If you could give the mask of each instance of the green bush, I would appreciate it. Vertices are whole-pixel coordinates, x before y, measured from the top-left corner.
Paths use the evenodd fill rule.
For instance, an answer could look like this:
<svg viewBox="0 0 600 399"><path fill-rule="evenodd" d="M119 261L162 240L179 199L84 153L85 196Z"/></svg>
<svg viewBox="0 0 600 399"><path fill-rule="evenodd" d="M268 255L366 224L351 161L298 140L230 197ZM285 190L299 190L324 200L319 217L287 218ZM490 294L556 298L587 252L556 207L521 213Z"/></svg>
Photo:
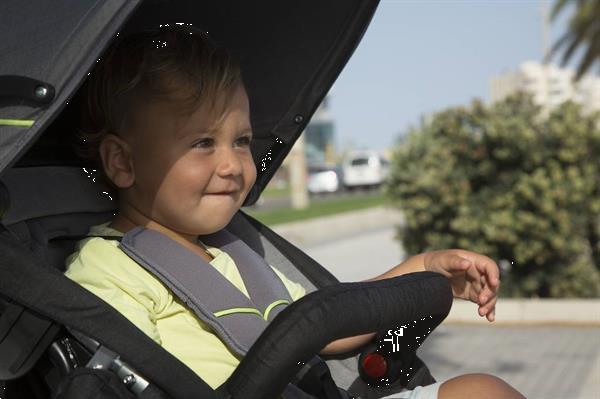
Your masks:
<svg viewBox="0 0 600 399"><path fill-rule="evenodd" d="M600 293L600 121L599 114L583 115L580 106L571 102L565 103L544 117L529 95L519 94L489 107L475 100L469 108L454 108L438 113L420 127L411 131L395 151L386 191L395 205L404 212L406 223L398 228L398 235L407 253L446 248L463 248L486 254L502 265L501 295L517 297L599 297Z"/></svg>

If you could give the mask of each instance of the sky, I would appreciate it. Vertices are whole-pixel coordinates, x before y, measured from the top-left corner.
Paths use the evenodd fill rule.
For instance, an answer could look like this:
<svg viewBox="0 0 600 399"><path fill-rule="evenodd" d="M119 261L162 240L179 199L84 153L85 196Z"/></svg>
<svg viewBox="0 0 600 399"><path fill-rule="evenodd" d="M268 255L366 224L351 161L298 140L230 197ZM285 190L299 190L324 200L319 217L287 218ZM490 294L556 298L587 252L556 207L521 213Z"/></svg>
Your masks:
<svg viewBox="0 0 600 399"><path fill-rule="evenodd" d="M382 0L367 31L355 52L330 91L329 110L334 120L337 149L342 150L349 147L383 149L392 145L400 135L412 125L417 125L421 115L439 111L451 106L468 105L474 97L488 102L491 78L506 71L515 70L520 63L529 60L541 61L543 53L542 36L542 0ZM570 10L566 10L549 29L549 44L553 43L566 29Z"/></svg>

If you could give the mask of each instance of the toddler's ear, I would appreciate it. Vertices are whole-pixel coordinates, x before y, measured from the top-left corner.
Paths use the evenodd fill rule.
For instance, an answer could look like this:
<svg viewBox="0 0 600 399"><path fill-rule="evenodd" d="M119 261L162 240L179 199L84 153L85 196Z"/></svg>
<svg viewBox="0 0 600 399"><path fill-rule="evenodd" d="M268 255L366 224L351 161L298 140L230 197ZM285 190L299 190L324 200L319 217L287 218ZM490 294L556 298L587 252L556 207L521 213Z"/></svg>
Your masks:
<svg viewBox="0 0 600 399"><path fill-rule="evenodd" d="M99 150L105 173L110 180L119 188L128 188L133 184L135 177L133 166L131 161L130 148L128 143L118 136L113 134L107 134L100 144Z"/></svg>

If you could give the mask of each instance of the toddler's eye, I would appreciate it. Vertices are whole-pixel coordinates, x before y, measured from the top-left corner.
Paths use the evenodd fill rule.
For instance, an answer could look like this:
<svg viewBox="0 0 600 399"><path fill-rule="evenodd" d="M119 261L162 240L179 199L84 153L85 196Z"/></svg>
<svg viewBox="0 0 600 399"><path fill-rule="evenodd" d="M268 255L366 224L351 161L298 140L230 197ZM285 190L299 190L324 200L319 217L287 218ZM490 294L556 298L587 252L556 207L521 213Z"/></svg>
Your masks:
<svg viewBox="0 0 600 399"><path fill-rule="evenodd" d="M196 148L209 148L213 146L214 142L215 141L211 138L205 138L200 140L193 145Z"/></svg>
<svg viewBox="0 0 600 399"><path fill-rule="evenodd" d="M252 137L248 135L249 136L243 136L237 139L236 141L236 145L243 147L249 147L252 141Z"/></svg>

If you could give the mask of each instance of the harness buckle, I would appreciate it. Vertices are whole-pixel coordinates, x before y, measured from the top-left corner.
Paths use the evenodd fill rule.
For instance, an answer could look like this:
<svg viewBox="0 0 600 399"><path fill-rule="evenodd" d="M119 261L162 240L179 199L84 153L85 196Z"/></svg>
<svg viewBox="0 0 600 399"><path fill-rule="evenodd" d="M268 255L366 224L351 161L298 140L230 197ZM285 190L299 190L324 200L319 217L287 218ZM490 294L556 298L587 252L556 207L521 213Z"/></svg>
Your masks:
<svg viewBox="0 0 600 399"><path fill-rule="evenodd" d="M139 373L126 363L122 361L117 353L107 348L91 338L70 329L70 333L93 354L85 367L93 369L103 369L108 370L116 374L123 384L133 393L139 397L145 389L150 385L148 381L142 377Z"/></svg>
<svg viewBox="0 0 600 399"><path fill-rule="evenodd" d="M107 348L100 345L86 366L86 367L94 369L105 369L114 372L125 386L133 393L138 396L149 386L149 382L144 378L125 362L121 361L119 355Z"/></svg>

